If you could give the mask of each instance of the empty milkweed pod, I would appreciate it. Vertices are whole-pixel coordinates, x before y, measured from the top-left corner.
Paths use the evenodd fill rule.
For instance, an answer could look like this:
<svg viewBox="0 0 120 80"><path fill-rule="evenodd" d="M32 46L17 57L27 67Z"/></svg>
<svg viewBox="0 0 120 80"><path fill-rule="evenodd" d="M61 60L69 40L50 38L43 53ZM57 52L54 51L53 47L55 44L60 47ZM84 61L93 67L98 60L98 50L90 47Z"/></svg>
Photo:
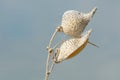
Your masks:
<svg viewBox="0 0 120 80"><path fill-rule="evenodd" d="M90 34L91 34L92 30L91 28L90 30L85 33L87 34L83 34L80 38L74 38L67 40L62 43L60 47L57 51L56 56L57 54L56 59L53 60L57 63L58 63L64 60L69 59L75 56L83 50L86 46L88 42Z"/></svg>
<svg viewBox="0 0 120 80"><path fill-rule="evenodd" d="M96 7L92 9L93 10L88 13L83 13L78 11L72 10L66 11L63 15L61 25L63 29L63 31L64 33L73 37L80 37L80 35L84 30L86 26L89 22L91 18L92 18L95 13L97 9Z"/></svg>

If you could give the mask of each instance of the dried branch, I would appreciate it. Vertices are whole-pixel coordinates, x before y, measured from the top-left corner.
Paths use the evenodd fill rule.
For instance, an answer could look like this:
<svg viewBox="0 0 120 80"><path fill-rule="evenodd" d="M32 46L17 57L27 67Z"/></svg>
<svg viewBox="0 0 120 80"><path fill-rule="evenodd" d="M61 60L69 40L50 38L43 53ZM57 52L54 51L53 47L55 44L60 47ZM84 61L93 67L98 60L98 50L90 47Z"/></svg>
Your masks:
<svg viewBox="0 0 120 80"><path fill-rule="evenodd" d="M57 32L62 32L62 27L60 26L61 27L57 27L50 40L49 44L47 48L48 52L48 55L46 63L46 69L45 80L48 80L49 76L53 69L55 64L53 61L49 70L49 68L51 55L54 55L54 48L52 49L51 47L53 40L54 39Z"/></svg>

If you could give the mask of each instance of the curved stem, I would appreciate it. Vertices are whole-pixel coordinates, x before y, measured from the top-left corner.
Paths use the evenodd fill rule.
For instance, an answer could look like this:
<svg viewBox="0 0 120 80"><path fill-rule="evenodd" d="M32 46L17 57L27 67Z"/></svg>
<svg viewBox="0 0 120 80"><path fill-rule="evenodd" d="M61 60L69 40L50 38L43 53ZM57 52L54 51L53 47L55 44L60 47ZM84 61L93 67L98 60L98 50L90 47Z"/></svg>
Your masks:
<svg viewBox="0 0 120 80"><path fill-rule="evenodd" d="M49 43L48 48L50 48L52 44L52 42L57 32L62 32L62 27L57 27L51 38Z"/></svg>
<svg viewBox="0 0 120 80"><path fill-rule="evenodd" d="M62 27L57 27L50 40L49 44L47 48L48 51L48 55L46 63L46 69L45 80L48 80L49 76L52 71L54 67L55 63L53 62L50 68L50 71L49 69L49 65L51 54L55 54L54 53L53 49L51 49L51 46L54 38L57 32L62 32Z"/></svg>

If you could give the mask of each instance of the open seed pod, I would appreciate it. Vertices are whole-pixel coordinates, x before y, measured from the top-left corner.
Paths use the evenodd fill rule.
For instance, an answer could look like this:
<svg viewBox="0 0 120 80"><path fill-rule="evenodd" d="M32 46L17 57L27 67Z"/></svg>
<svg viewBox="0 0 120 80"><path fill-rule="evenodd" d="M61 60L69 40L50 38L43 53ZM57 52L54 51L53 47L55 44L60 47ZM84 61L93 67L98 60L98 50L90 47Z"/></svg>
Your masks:
<svg viewBox="0 0 120 80"><path fill-rule="evenodd" d="M66 11L63 15L61 25L63 29L63 31L64 33L73 37L80 37L80 35L84 30L86 26L89 22L90 20L93 16L97 9L96 7L94 8L88 13L83 13L78 11L72 10Z"/></svg>
<svg viewBox="0 0 120 80"><path fill-rule="evenodd" d="M64 60L69 59L75 56L83 50L86 46L88 42L90 34L91 34L92 30L91 28L90 30L86 32L86 33L81 36L81 38L74 38L67 40L61 44L61 45L57 54L56 61L54 62L58 63Z"/></svg>

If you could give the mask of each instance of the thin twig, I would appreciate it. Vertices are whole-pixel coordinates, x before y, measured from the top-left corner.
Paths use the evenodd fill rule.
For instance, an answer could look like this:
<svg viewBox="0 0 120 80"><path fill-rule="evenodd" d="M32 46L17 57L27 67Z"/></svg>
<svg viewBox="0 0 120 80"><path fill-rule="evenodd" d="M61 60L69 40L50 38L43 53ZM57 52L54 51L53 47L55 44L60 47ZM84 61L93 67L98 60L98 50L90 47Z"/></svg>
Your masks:
<svg viewBox="0 0 120 80"><path fill-rule="evenodd" d="M88 42L88 43L98 48L99 48L99 46L89 41Z"/></svg>
<svg viewBox="0 0 120 80"><path fill-rule="evenodd" d="M48 55L46 65L46 71L45 80L48 80L49 74L49 64L50 58L50 54L48 52Z"/></svg>
<svg viewBox="0 0 120 80"><path fill-rule="evenodd" d="M50 40L49 44L47 48L48 52L48 55L46 63L46 69L45 80L48 80L49 76L52 71L54 67L55 63L53 62L50 68L50 69L49 71L49 66L50 58L51 56L49 55L54 54L54 49L51 49L52 42L57 32L58 32L62 31L62 27L57 27L57 28L53 34ZM51 52L51 50L52 50L52 51Z"/></svg>
<svg viewBox="0 0 120 80"><path fill-rule="evenodd" d="M55 65L55 62L52 62L51 69L50 67L49 73L51 73L52 72Z"/></svg>
<svg viewBox="0 0 120 80"><path fill-rule="evenodd" d="M57 32L58 32L62 31L62 27L57 27L51 38L49 43L48 48L50 48L53 40Z"/></svg>

